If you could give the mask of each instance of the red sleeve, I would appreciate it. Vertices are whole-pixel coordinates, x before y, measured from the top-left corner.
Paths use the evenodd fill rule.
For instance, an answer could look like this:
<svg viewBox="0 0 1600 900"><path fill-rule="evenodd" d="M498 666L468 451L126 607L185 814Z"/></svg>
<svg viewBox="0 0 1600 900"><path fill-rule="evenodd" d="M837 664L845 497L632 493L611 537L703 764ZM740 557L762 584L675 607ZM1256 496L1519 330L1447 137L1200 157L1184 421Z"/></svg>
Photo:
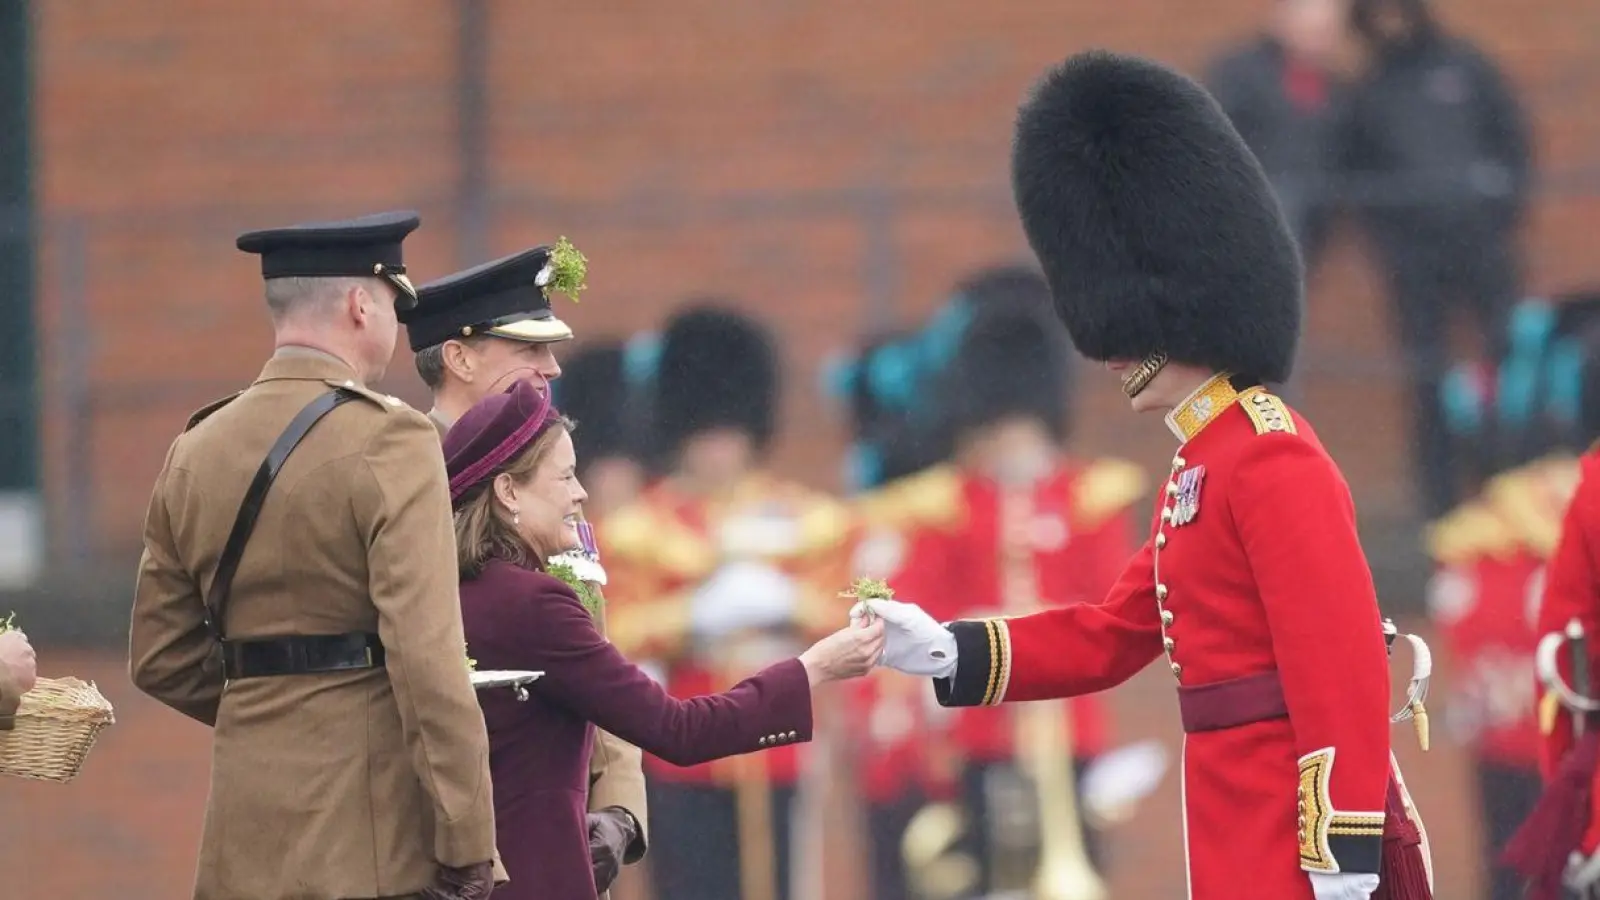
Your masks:
<svg viewBox="0 0 1600 900"><path fill-rule="evenodd" d="M810 682L799 660L792 659L773 665L722 693L685 699L675 699L603 638L574 593L564 585L553 585L531 597L508 601L494 659L508 661L508 667L546 671L546 675L533 685L541 694L597 726L674 765L688 766L778 745L811 741L813 727Z"/></svg>
<svg viewBox="0 0 1600 900"><path fill-rule="evenodd" d="M1564 516L1560 539L1546 571L1546 585L1540 604L1537 622L1539 635L1563 631L1571 619L1578 618L1588 635L1595 635L1600 623L1596 600L1600 595L1600 579L1597 575L1596 550L1600 542L1600 454L1584 456L1579 484ZM1574 742L1571 717L1564 709L1542 742L1541 769L1546 779L1550 778ZM1564 652L1559 658L1562 676L1571 679L1570 659ZM1600 645L1591 639L1588 645L1591 661Z"/></svg>
<svg viewBox="0 0 1600 900"><path fill-rule="evenodd" d="M1381 618L1371 574L1359 541L1353 501L1343 477L1328 455L1296 434L1278 432L1253 436L1230 480L1231 510L1263 605L1300 762L1300 799L1309 820L1325 817L1327 827L1308 826L1308 833L1326 835L1314 848L1302 847L1302 868L1311 871L1377 872L1390 765L1389 672Z"/></svg>
<svg viewBox="0 0 1600 900"><path fill-rule="evenodd" d="M994 705L1000 702L1063 698L1096 692L1121 684L1162 653L1161 628L1154 587L1152 546L1147 542L1125 566L1110 594L1101 603L1080 603L1023 617L957 621L947 625L957 641L958 669L950 679L935 679L936 698L944 706Z"/></svg>

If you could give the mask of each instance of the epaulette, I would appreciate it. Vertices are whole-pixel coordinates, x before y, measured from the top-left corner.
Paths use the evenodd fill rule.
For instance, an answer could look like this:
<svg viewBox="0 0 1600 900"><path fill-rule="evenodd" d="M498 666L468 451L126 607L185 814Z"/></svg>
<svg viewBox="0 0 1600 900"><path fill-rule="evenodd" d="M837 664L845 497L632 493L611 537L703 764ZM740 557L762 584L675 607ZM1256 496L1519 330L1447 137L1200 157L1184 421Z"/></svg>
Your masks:
<svg viewBox="0 0 1600 900"><path fill-rule="evenodd" d="M833 497L820 492L808 490L799 520L802 552L808 554L836 547L844 542L852 527L852 519L848 506Z"/></svg>
<svg viewBox="0 0 1600 900"><path fill-rule="evenodd" d="M202 407L190 415L183 429L186 432L194 427L215 412L230 403L241 395L243 390L213 401Z"/></svg>
<svg viewBox="0 0 1600 900"><path fill-rule="evenodd" d="M962 515L962 480L956 469L949 464L942 464L902 477L855 499L854 505L862 520L873 527L901 530L922 526L948 527L959 521Z"/></svg>
<svg viewBox="0 0 1600 900"><path fill-rule="evenodd" d="M1557 457L1547 457L1498 475L1485 486L1484 495L1496 513L1512 530L1521 543L1536 556L1547 559L1552 555L1559 541L1566 504L1577 485L1576 461Z"/></svg>
<svg viewBox="0 0 1600 900"><path fill-rule="evenodd" d="M1286 404L1276 395L1263 390L1245 391L1237 401L1250 418L1258 434L1273 432L1281 432L1293 434L1297 432L1292 415Z"/></svg>
<svg viewBox="0 0 1600 900"><path fill-rule="evenodd" d="M1092 528L1127 508L1145 496L1148 488L1149 479L1143 469L1128 461L1115 458L1101 458L1090 463L1074 481L1072 502L1074 522L1081 528Z"/></svg>
<svg viewBox="0 0 1600 900"><path fill-rule="evenodd" d="M710 573L716 562L716 551L706 539L671 517L656 515L645 498L608 516L601 528L603 556L626 564L670 573L676 577L691 578Z"/></svg>
<svg viewBox="0 0 1600 900"><path fill-rule="evenodd" d="M405 402L397 397L372 390L368 387L353 380L324 379L324 383L331 387L346 389L370 401L374 404L387 410L396 410L408 406Z"/></svg>
<svg viewBox="0 0 1600 900"><path fill-rule="evenodd" d="M1425 543L1431 557L1440 565L1460 565L1484 556L1506 556L1514 552L1518 544L1517 533L1483 501L1475 500L1460 506L1428 525L1425 531Z"/></svg>

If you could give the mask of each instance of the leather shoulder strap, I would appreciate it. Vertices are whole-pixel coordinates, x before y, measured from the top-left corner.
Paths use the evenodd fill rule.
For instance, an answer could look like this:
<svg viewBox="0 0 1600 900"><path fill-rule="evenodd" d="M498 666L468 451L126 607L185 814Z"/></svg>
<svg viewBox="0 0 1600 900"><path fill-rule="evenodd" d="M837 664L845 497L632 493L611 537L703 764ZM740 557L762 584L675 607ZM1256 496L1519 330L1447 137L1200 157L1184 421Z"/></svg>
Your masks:
<svg viewBox="0 0 1600 900"><path fill-rule="evenodd" d="M335 408L361 396L353 391L337 388L314 399L294 417L276 441L261 464L244 497L233 526L218 562L218 568L206 596L206 624L213 636L219 641L223 640L223 617L232 582L245 548L270 488L286 459L316 423Z"/></svg>

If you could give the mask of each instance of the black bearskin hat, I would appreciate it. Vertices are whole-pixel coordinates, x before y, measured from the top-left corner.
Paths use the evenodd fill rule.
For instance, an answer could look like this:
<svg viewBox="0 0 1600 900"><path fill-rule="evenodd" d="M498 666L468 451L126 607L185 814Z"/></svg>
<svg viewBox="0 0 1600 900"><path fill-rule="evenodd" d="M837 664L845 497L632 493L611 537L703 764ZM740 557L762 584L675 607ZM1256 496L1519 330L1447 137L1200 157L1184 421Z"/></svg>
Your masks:
<svg viewBox="0 0 1600 900"><path fill-rule="evenodd" d="M619 456L635 458L639 450L624 366L624 349L619 342L606 341L581 346L563 362L561 377L552 383L553 397L559 409L578 424L572 436L578 461L578 472L580 479L590 463L609 457Z"/></svg>
<svg viewBox="0 0 1600 900"><path fill-rule="evenodd" d="M1021 264L994 266L982 269L958 282L955 294L981 311L996 307L1036 314L1050 314L1052 299L1049 286L1035 266Z"/></svg>
<svg viewBox="0 0 1600 900"><path fill-rule="evenodd" d="M932 395L921 383L929 374L918 369L914 333L882 333L863 342L844 396L849 411L854 442L851 450L852 478L859 488L871 488L935 465L948 457L948 449L933 430L934 424L917 405L917 397Z"/></svg>
<svg viewBox="0 0 1600 900"><path fill-rule="evenodd" d="M773 436L778 385L778 364L773 342L765 328L721 302L701 301L674 316L662 332L658 357L652 381L653 401L650 405L652 449L662 454L661 463L670 465L686 439L698 433L721 427L740 428L750 435L759 451L765 449Z"/></svg>
<svg viewBox="0 0 1600 900"><path fill-rule="evenodd" d="M1030 309L1023 305L981 309L966 331L953 363L943 374L939 393L944 397L943 425L951 440L1009 417L1026 416L1040 421L1058 441L1065 440L1069 427L1069 389L1072 349L1046 309Z"/></svg>
<svg viewBox="0 0 1600 900"><path fill-rule="evenodd" d="M1262 169L1213 98L1193 80L1152 61L1097 50L1073 56L1045 74L1020 106L1013 141L1012 176L1015 200L1029 244L1041 262L1059 316L1079 350L1088 358L1137 360L1162 352L1171 360L1271 382L1285 381L1291 369L1301 318L1302 269L1299 254Z"/></svg>

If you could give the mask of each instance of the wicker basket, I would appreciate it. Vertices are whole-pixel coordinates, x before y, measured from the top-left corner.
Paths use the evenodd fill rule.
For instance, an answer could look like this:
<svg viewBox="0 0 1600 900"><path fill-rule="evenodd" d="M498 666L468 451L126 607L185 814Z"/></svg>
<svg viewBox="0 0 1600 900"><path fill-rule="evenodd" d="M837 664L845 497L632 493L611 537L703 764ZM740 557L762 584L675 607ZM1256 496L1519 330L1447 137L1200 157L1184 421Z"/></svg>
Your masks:
<svg viewBox="0 0 1600 900"><path fill-rule="evenodd" d="M38 678L34 688L22 697L13 730L0 731L0 775L61 782L71 781L80 771L86 757L103 729L115 721L112 706L94 684L68 677L60 679Z"/></svg>

